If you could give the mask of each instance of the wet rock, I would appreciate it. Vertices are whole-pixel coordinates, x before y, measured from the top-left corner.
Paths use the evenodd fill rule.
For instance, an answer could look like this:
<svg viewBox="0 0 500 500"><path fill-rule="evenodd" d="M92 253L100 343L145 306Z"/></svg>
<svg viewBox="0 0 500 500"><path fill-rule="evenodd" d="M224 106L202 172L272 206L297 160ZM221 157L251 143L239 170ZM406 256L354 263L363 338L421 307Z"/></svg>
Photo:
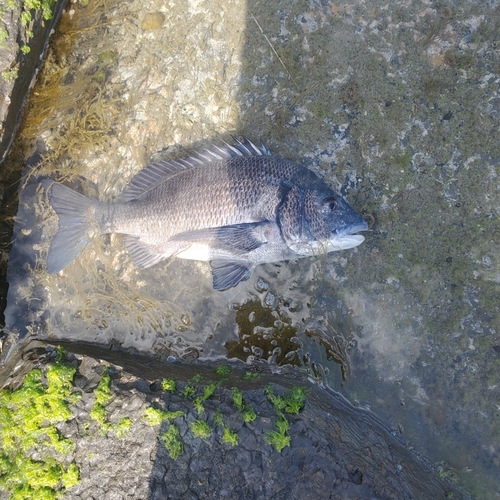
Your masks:
<svg viewBox="0 0 500 500"><path fill-rule="evenodd" d="M269 284L261 278L259 277L255 286L256 290L259 292L263 292L269 289Z"/></svg>
<svg viewBox="0 0 500 500"><path fill-rule="evenodd" d="M201 456L197 456L192 460L191 461L189 465L189 469L193 472L199 472L209 470L212 466L210 459L209 461L209 457L206 453Z"/></svg>
<svg viewBox="0 0 500 500"><path fill-rule="evenodd" d="M298 437L293 439L293 447L299 450L303 449L310 452L313 448L312 443L310 439L306 437Z"/></svg>
<svg viewBox="0 0 500 500"><path fill-rule="evenodd" d="M266 307L273 308L276 302L276 296L271 292L266 293L265 302Z"/></svg>
<svg viewBox="0 0 500 500"><path fill-rule="evenodd" d="M0 164L3 162L11 145L20 122L26 98L35 78L43 63L43 57L48 43L49 37L60 17L67 0L57 0L52 10L53 14L50 20L43 20L41 9L30 11L35 13L29 27L34 36L28 37L26 28L21 21L21 13L24 2L20 0L15 0L12 7L2 8L2 21L7 37L0 45L0 95L4 98L0 99ZM29 47L29 52L21 50L21 47Z"/></svg>
<svg viewBox="0 0 500 500"><path fill-rule="evenodd" d="M245 471L244 475L245 479L246 482L252 484L259 483L262 479L263 473L262 469L258 467L252 466L251 468L246 471Z"/></svg>
<svg viewBox="0 0 500 500"><path fill-rule="evenodd" d="M135 388L139 391L143 393L148 394L152 392L150 386L150 385L147 381L139 379L140 380L137 380L135 384Z"/></svg>
<svg viewBox="0 0 500 500"><path fill-rule="evenodd" d="M89 416L96 400L93 393L84 391L80 400L72 406L74 419L60 425L60 432L75 442L75 462L80 470L80 484L64 493L67 499L107 498L231 498L310 498L313 491L315 499L368 498L404 498L410 491L415 498L444 496L440 492L453 492L455 498L466 498L459 490L444 481L416 459L368 413L361 412L314 386L308 386L307 403L299 415L285 415L291 425L288 431L292 442L279 453L265 441L265 434L276 427L277 411L267 400L264 390L269 381L264 379L249 390L237 372L232 381L220 384L215 394L205 401L203 416L199 415L191 400L163 391L149 393L129 388L131 381L136 380L135 386L149 387L150 381L159 378L158 366L171 370L171 364L138 363L142 355L130 356L131 365L127 364L127 354L121 354L122 370L110 365L112 402L106 407L107 419L112 425L126 417L132 420L132 430L119 438L112 427L102 430ZM142 408L152 405L170 412L180 408L187 416L151 427L143 417ZM184 450L176 460L172 459L160 437L172 424L178 427ZM256 413L262 415L250 423L244 423L233 402L232 384L238 385L246 403L250 402ZM200 417L212 426L212 436L206 441L194 437L188 424ZM239 442L234 446L221 441L222 430L213 420L219 409L224 424L238 434ZM102 363L79 356L88 380L102 377ZM194 372L203 371L199 365L194 368L184 365L184 380L191 380ZM214 377L214 369L204 371L204 381ZM287 378L273 375L274 384L279 380L289 385ZM35 356L27 356L31 363L40 365ZM283 394L286 387L276 386L277 394ZM137 369L133 375L127 371L127 365ZM387 480L398 473L398 483ZM373 453L366 454L367 446ZM396 469L403 462L404 468Z"/></svg>
<svg viewBox="0 0 500 500"><path fill-rule="evenodd" d="M130 413L133 413L140 409L143 405L143 399L138 395L133 396L133 394L130 399L126 400L122 406L122 409Z"/></svg>
<svg viewBox="0 0 500 500"><path fill-rule="evenodd" d="M350 479L353 483L358 485L362 483L363 481L363 476L362 471L356 468L354 469L348 473Z"/></svg>
<svg viewBox="0 0 500 500"><path fill-rule="evenodd" d="M80 388L88 392L93 390L98 384L102 374L97 371L96 367L100 364L99 361L93 358L85 356L81 360L79 367L78 373L75 377L75 385Z"/></svg>

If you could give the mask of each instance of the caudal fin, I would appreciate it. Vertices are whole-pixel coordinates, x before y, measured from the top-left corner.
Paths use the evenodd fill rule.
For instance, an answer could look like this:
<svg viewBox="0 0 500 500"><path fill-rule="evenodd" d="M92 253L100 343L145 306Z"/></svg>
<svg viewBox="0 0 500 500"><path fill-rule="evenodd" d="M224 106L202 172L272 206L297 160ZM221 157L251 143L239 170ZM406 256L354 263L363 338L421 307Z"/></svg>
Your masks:
<svg viewBox="0 0 500 500"><path fill-rule="evenodd" d="M58 184L48 179L42 179L42 185L47 190L51 205L59 217L59 228L51 243L47 259L47 271L50 273L56 273L63 269L73 261L80 253L86 245L88 241L87 233L92 230L92 223L89 210L92 205L95 205L95 201L90 199L79 193L61 184Z"/></svg>

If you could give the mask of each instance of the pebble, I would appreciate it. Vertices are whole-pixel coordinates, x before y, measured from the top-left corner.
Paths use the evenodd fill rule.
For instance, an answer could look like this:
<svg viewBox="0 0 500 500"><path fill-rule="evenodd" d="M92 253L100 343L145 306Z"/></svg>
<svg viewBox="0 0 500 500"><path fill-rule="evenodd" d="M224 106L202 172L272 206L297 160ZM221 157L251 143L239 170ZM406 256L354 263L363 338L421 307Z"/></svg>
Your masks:
<svg viewBox="0 0 500 500"><path fill-rule="evenodd" d="M271 308L274 307L276 301L276 297L272 292L268 292L265 299L265 304L266 306Z"/></svg>
<svg viewBox="0 0 500 500"><path fill-rule="evenodd" d="M258 292L262 292L268 290L269 288L269 284L261 278L258 278L257 282L255 286L255 287Z"/></svg>
<svg viewBox="0 0 500 500"><path fill-rule="evenodd" d="M165 20L165 15L160 12L156 12L152 13L149 13L145 15L141 23L142 28L149 31L153 31L159 29L163 24Z"/></svg>

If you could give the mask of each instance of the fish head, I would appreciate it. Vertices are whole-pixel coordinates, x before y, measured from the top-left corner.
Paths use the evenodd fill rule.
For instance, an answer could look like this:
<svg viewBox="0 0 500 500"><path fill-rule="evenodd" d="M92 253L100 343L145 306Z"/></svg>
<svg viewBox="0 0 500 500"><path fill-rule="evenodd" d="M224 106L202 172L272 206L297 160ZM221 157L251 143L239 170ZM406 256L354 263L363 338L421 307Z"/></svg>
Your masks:
<svg viewBox="0 0 500 500"><path fill-rule="evenodd" d="M341 196L337 194L322 181L318 177L316 182L304 189L294 186L287 190L278 209L278 220L284 240L291 249L300 255L312 255L324 251L329 252L352 248L364 242L364 237L356 233L369 229L368 225Z"/></svg>
<svg viewBox="0 0 500 500"><path fill-rule="evenodd" d="M357 233L368 229L368 223L341 197L330 190L330 193L323 193L319 199L316 199L316 217L324 222L324 226L327 234L326 238L329 251L341 250L356 247L364 241L364 236ZM310 217L313 218L315 214L313 212ZM319 204L322 206L318 209Z"/></svg>

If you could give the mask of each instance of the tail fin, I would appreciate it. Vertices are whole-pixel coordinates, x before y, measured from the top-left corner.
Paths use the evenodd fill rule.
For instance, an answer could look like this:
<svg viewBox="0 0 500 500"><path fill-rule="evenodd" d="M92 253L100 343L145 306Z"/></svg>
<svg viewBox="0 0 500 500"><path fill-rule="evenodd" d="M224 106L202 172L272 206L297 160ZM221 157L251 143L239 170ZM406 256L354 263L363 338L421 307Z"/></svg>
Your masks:
<svg viewBox="0 0 500 500"><path fill-rule="evenodd" d="M59 217L59 228L51 243L47 259L47 271L50 273L56 273L63 269L73 261L80 253L86 245L88 241L87 233L92 230L92 222L90 217L89 208L93 205L95 205L95 201L61 184L57 184L48 179L43 179L41 183L48 193L50 202Z"/></svg>

